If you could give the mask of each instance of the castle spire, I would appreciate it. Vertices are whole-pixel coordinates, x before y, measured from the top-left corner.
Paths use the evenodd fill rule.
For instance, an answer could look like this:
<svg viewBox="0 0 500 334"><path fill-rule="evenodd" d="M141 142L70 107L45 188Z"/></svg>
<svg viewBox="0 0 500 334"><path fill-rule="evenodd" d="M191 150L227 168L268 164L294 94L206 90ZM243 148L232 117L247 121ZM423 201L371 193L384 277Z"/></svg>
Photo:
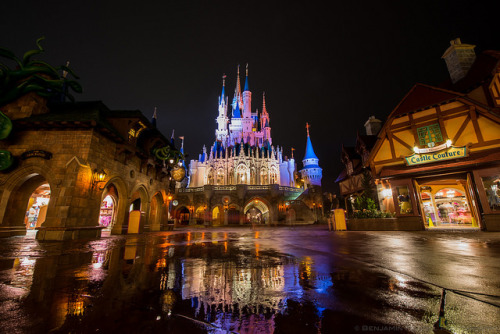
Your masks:
<svg viewBox="0 0 500 334"><path fill-rule="evenodd" d="M246 65L246 75L245 82L244 91L249 91L248 78L248 62Z"/></svg>
<svg viewBox="0 0 500 334"><path fill-rule="evenodd" d="M237 72L237 82L235 90L235 96L237 96L239 98L241 95L240 75L240 66L238 63Z"/></svg>
<svg viewBox="0 0 500 334"><path fill-rule="evenodd" d="M307 133L306 150L304 160L311 159L319 160L315 154L310 137L309 130L310 126L307 122L306 125Z"/></svg>
<svg viewBox="0 0 500 334"><path fill-rule="evenodd" d="M221 96L220 97L219 104L223 103L225 100L225 80L226 76L224 73L222 77L223 80Z"/></svg>
<svg viewBox="0 0 500 334"><path fill-rule="evenodd" d="M266 105L265 100L265 90L263 93L263 102L262 111L264 114L267 113Z"/></svg>

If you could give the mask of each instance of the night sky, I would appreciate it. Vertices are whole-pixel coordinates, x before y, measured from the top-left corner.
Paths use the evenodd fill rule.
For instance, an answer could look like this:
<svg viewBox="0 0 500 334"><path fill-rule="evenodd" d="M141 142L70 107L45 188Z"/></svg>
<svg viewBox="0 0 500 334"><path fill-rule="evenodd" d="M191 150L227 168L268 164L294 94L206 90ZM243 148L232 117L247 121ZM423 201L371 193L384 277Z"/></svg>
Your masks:
<svg viewBox="0 0 500 334"><path fill-rule="evenodd" d="M341 169L340 154L341 144L354 145L357 131L364 132L363 124L371 114L383 121L409 89L417 82L437 85L448 78L446 66L441 57L452 39L460 37L462 42L477 45L476 53L489 49L500 49L497 11L484 1L325 1L321 4L310 1L293 2L247 1L11 1L3 2L0 17L0 45L20 55L34 47L37 37L44 36L45 55L40 58L56 66L70 60L70 66L80 77L84 93L75 97L80 101L102 100L110 109L140 110L149 118L158 107L158 127L168 139L174 128L176 136L185 136L185 150L190 159L197 158L204 144L209 146L214 142L217 113L217 100L221 90L222 74L227 74L226 91L232 101L236 77L237 64L241 64L242 84L245 64L249 62L249 85L252 92L252 110L262 107L262 92L265 91L274 145L284 146L284 155L290 156L290 147L296 148L295 157L301 170L306 140L305 122L311 123L311 139L323 171L323 185L329 190L333 189L334 181Z"/></svg>

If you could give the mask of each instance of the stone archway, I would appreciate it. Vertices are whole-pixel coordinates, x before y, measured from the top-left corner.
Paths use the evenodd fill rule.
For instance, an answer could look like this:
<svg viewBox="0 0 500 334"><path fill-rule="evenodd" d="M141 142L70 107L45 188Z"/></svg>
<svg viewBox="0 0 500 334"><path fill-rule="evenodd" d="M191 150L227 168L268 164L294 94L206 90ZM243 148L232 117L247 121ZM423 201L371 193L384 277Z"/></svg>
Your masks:
<svg viewBox="0 0 500 334"><path fill-rule="evenodd" d="M38 227L42 224L46 225L47 218L54 215L53 211L56 205L52 191L54 182L43 169L37 166L29 166L16 171L13 175L7 179L3 188L0 203L0 217L2 217L0 226L8 229L12 235L21 235L26 234L27 223L29 223L28 228L34 228ZM41 197L46 199L42 202L36 203L37 199ZM47 193L52 197L52 201L47 200Z"/></svg>
<svg viewBox="0 0 500 334"><path fill-rule="evenodd" d="M161 231L161 223L167 221L166 214L167 212L164 203L163 198L160 192L157 192L151 200L149 221L150 225L150 231Z"/></svg>
<svg viewBox="0 0 500 334"><path fill-rule="evenodd" d="M245 223L258 224L270 224L272 215L271 215L269 203L265 200L259 197L255 197L248 201L244 208L243 212L245 216Z"/></svg>
<svg viewBox="0 0 500 334"><path fill-rule="evenodd" d="M174 214L175 214L175 218L177 222L181 225L189 225L190 217L191 219L191 214L189 210L186 206L182 206L177 209Z"/></svg>
<svg viewBox="0 0 500 334"><path fill-rule="evenodd" d="M114 201L115 206L113 209L113 218L111 230L111 234L121 234L124 232L122 230L125 224L123 223L128 220L127 199L127 187L124 181L119 176L115 176L110 178L110 179L104 187L101 196L101 204L108 195L112 197Z"/></svg>
<svg viewBox="0 0 500 334"><path fill-rule="evenodd" d="M120 196L118 195L118 191L116 187L113 183L108 183L104 188L101 197L101 201L99 219L99 226L104 227L100 234L105 233L110 234L117 220L118 209L118 205L120 201Z"/></svg>
<svg viewBox="0 0 500 334"><path fill-rule="evenodd" d="M149 197L146 189L143 185L139 185L132 191L129 199L128 206L128 214L129 214L127 226L127 232L132 234L136 233L140 233L144 231L145 227L149 227L148 224L149 200L148 202Z"/></svg>

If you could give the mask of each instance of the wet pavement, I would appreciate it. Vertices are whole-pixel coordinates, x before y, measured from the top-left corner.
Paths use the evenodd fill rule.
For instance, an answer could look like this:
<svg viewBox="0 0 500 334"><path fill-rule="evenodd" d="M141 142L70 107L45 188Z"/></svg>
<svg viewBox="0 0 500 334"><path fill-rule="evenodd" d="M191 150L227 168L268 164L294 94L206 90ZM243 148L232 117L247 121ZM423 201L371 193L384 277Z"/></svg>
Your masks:
<svg viewBox="0 0 500 334"><path fill-rule="evenodd" d="M467 232L329 232L325 226L306 227L201 229L106 237L99 240L40 243L29 237L0 238L0 332L18 333L235 333L433 333L439 314L442 290L446 289L442 332L465 333L500 333L500 233Z"/></svg>

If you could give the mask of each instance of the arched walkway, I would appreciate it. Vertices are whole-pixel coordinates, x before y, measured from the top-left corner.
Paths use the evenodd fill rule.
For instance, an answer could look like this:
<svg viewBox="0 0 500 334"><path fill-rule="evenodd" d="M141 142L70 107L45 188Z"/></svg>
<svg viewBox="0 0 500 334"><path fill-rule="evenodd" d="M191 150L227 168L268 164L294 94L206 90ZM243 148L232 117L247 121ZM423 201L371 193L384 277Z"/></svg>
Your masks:
<svg viewBox="0 0 500 334"><path fill-rule="evenodd" d="M131 234L140 233L143 231L145 225L147 225L147 217L145 214L148 212L149 204L148 200L149 198L147 191L144 186L140 185L133 190L130 197L129 204L129 217L128 222L127 233Z"/></svg>
<svg viewBox="0 0 500 334"><path fill-rule="evenodd" d="M254 198L247 202L243 211L245 216L245 223L258 224L268 224L270 221L270 215L269 206L266 201L260 198Z"/></svg>
<svg viewBox="0 0 500 334"><path fill-rule="evenodd" d="M110 179L103 189L101 196L101 210L100 215L105 214L109 215L111 211L112 211L111 219L108 230L112 234L121 234L123 233L122 229L125 222L128 218L127 201L127 187L124 181L119 177L115 176L110 178ZM107 212L103 212L103 202L107 196L111 197L113 204L112 210L107 210ZM99 225L103 226L100 221L99 220ZM105 229L103 232L107 231Z"/></svg>
<svg viewBox="0 0 500 334"><path fill-rule="evenodd" d="M162 221L167 222L166 213L167 213L161 193L157 192L151 200L150 211L150 220L149 218L150 226L150 231L161 231L161 225Z"/></svg>
<svg viewBox="0 0 500 334"><path fill-rule="evenodd" d="M28 229L32 230L44 224L55 206L55 201L49 201L52 194L51 180L43 175L47 175L42 168L35 166L30 166L21 169L12 175L7 181L4 188L0 202L0 217L2 217L1 226L19 228L20 231Z"/></svg>
<svg viewBox="0 0 500 334"><path fill-rule="evenodd" d="M190 212L188 208L184 206L180 207L175 211L175 218L177 222L181 225L189 225L190 217Z"/></svg>

